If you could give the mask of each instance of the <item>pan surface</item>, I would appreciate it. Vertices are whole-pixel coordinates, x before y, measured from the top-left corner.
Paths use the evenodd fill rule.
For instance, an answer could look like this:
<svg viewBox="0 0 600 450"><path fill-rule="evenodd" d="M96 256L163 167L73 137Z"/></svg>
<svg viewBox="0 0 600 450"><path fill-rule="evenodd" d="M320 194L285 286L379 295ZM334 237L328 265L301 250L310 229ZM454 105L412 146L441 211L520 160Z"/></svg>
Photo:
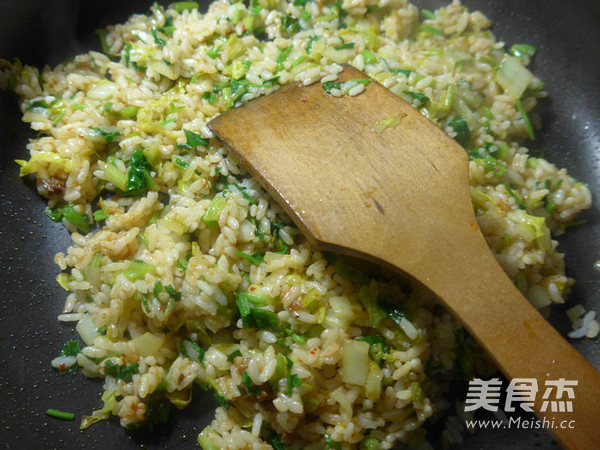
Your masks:
<svg viewBox="0 0 600 450"><path fill-rule="evenodd" d="M59 270L52 260L56 252L65 251L70 241L65 229L42 215L46 203L37 194L34 184L20 179L14 159L26 158L26 141L34 135L20 119L21 115L13 95L0 92L0 140L2 147L0 159L0 279L2 283L0 324L0 445L4 448L83 448L96 449L119 448L195 448L198 432L212 420L215 404L212 396L197 392L190 408L174 414L169 425L158 429L133 432L122 429L116 421L100 422L84 432L78 430L80 417L100 407L101 381L87 379L79 374L60 375L49 366L67 340L76 337L74 329L57 321L66 295L53 279ZM600 259L600 62L596 53L600 45L600 3L595 0L501 0L463 0L470 10L480 9L493 21L495 34L508 43L529 43L539 48L532 66L534 72L544 80L549 97L539 107L544 127L539 137L530 147L561 167L566 167L572 176L587 183L595 197L592 209L581 216L587 221L559 238L561 251L566 253L568 275L578 280L570 296L570 304L582 303L585 308L600 311L600 273L594 269L594 262ZM99 46L94 30L110 24L123 22L131 13L147 11L152 2L140 0L115 1L67 0L0 0L0 57L10 59L17 57L25 63L39 66L58 63L67 57ZM539 430L489 430L466 436L462 448L508 449L559 448L546 432ZM572 342L596 367L600 367L600 346L597 339ZM566 307L553 309L549 320L564 334L570 329L564 314ZM77 415L74 422L59 421L44 415L48 407L73 412ZM440 0L414 0L417 6L432 9L448 3Z"/></svg>

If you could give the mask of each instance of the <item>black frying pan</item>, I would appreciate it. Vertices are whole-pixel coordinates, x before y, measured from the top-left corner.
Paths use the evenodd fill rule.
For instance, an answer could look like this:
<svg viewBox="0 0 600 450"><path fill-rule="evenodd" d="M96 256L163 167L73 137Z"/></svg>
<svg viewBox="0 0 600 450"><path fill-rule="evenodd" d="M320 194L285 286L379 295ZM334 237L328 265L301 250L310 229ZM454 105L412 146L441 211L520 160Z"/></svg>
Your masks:
<svg viewBox="0 0 600 450"><path fill-rule="evenodd" d="M42 215L46 203L37 194L33 182L19 179L14 159L26 158L25 143L33 134L20 119L20 113L12 96L0 93L0 218L0 278L1 282L0 347L0 444L4 448L36 449L43 448L75 449L194 448L198 431L211 422L215 405L211 396L196 391L193 404L183 412L174 414L169 425L159 429L130 432L121 428L116 421L101 422L82 433L78 428L80 418L101 406L101 382L87 379L79 374L60 375L49 366L67 340L77 336L74 329L57 321L66 295L53 279L59 270L53 263L53 254L67 249L69 238L65 229ZM566 255L568 274L578 280L570 298L571 304L582 303L586 308L600 310L600 274L592 266L600 257L600 227L598 203L600 191L600 59L597 55L600 44L600 3L595 0L463 0L467 7L483 11L493 22L495 34L509 43L530 43L539 48L532 68L545 82L549 97L540 106L545 128L531 148L587 183L596 196L593 209L583 215L587 222L560 238L560 248ZM56 64L71 55L99 46L93 30L108 24L122 22L133 12L146 12L151 4L150 0L0 0L0 58L17 58L31 65ZM536 430L488 430L466 437L462 448L513 449L558 448L546 431ZM573 343L596 367L600 367L600 346L597 341L584 340ZM63 422L44 415L49 407L77 413L75 422ZM562 308L555 307L549 320L564 334L570 329ZM417 5L432 9L446 3L439 0L414 0Z"/></svg>

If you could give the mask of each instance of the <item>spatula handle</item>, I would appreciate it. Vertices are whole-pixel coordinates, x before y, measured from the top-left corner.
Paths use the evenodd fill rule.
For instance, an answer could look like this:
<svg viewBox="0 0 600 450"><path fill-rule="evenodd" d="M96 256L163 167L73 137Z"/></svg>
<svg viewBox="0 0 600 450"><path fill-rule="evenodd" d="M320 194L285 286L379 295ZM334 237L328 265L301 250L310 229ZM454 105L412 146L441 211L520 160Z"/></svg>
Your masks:
<svg viewBox="0 0 600 450"><path fill-rule="evenodd" d="M508 379L536 379L538 388L534 409L536 413L543 420L543 427L548 428L566 449L591 449L600 446L600 373L555 330L524 297L505 274L489 249L480 232L471 227L470 235L462 239L448 240L448 246L455 242L469 242L469 246L463 246L452 251L440 251L425 274L415 274L434 292L441 297L454 314L462 319L469 331L484 347ZM560 399L552 382L576 382L577 386L572 386L574 398L569 398L567 389ZM572 403L572 411L552 411L566 402ZM553 406L551 400L559 400Z"/></svg>

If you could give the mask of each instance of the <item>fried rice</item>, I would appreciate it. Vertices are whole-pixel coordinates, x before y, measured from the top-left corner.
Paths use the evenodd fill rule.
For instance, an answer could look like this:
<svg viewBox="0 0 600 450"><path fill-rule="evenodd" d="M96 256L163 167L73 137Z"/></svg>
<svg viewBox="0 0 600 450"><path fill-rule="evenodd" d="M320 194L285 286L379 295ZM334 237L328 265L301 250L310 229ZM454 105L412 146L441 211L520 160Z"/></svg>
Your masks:
<svg viewBox="0 0 600 450"><path fill-rule="evenodd" d="M425 439L423 423L445 410L444 385L449 379L468 378L486 367L485 359L460 325L427 292L382 269L312 248L272 199L212 135L206 124L211 118L296 80L305 84L334 82L344 63L353 65L407 100L469 151L471 192L478 223L499 263L527 298L541 311L564 301L574 280L565 276L563 258L554 239L592 202L587 186L521 145L534 135L538 120L533 109L544 94L543 83L526 68L535 50L521 43L509 48L492 34L490 21L480 12L470 12L457 1L435 11L422 10L405 0L346 0L334 2L303 0L255 0L249 3L217 0L203 14L193 2L177 2L166 8L159 6L100 32L103 52L90 51L54 68L38 69L4 61L0 83L21 96L23 117L39 135L28 144L30 159L19 161L22 176L35 174L39 192L49 200L47 214L72 232L72 246L54 258L62 273L56 278L69 293L60 320L74 323L83 344L52 361L61 372L79 368L85 376L104 378L103 406L82 420L82 428L116 415L124 427L163 423L171 407L184 408L198 389L211 390L219 403L213 422L197 438L203 448L388 448L401 443L418 444Z"/></svg>

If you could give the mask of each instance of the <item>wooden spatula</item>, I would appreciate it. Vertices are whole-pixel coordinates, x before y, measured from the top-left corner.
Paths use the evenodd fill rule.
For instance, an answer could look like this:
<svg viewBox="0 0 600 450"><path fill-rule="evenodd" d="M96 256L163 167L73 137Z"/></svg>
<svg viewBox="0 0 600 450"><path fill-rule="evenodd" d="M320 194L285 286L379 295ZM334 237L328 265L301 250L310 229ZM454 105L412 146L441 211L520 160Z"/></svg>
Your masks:
<svg viewBox="0 0 600 450"><path fill-rule="evenodd" d="M208 125L281 205L311 242L320 248L357 256L393 267L432 290L488 352L508 379L523 378L536 380L538 389L534 409L560 441L566 448L595 449L600 443L600 373L552 328L519 292L497 263L478 228L469 191L468 157L464 149L413 108L373 80L361 95L337 97L327 94L320 83L309 86L290 85L268 96L254 100L213 120ZM546 393L546 382L562 379L579 383L573 389L576 398L557 397L556 390ZM368 79L365 74L347 66L339 80ZM572 402L573 411L555 412L560 406L546 401ZM372 131L374 123L400 121L379 133Z"/></svg>

